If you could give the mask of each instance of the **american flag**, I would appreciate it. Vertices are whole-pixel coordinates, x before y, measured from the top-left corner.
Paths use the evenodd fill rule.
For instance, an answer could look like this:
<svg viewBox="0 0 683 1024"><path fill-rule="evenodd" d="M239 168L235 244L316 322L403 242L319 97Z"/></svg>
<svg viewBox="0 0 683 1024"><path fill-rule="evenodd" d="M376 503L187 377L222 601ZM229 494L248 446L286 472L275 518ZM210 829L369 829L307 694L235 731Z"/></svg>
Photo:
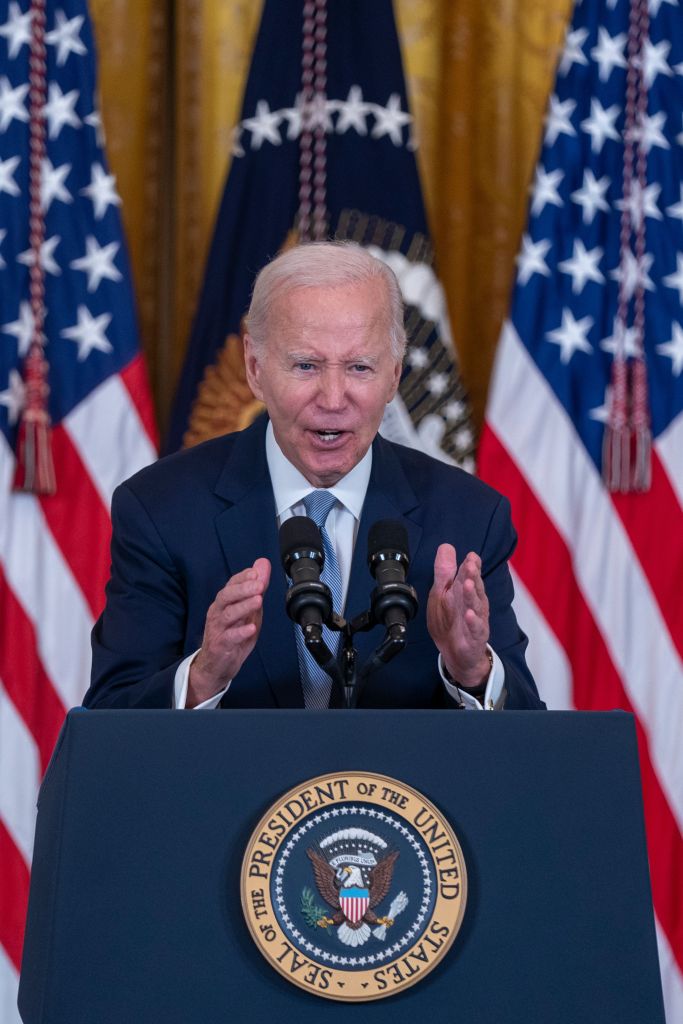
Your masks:
<svg viewBox="0 0 683 1024"><path fill-rule="evenodd" d="M123 245L118 195L104 155L100 116L96 99L96 72L92 33L85 0L0 0L0 1021L17 1022L16 1000L38 788L67 709L80 703L89 681L90 630L103 605L103 592L109 569L110 495L120 481L155 458L155 429L143 362L140 355L127 256ZM39 255L45 282L45 354L49 362L49 399L57 492L52 497L13 492L17 428L24 400L23 363L30 344L34 318L29 297L29 277L32 254L29 241L30 139L29 50L41 6L45 12L45 150L40 167L40 202L45 228Z"/></svg>
<svg viewBox="0 0 683 1024"><path fill-rule="evenodd" d="M528 224L522 240L510 315L500 340L479 460L481 475L509 496L521 541L513 561L519 619L531 636L530 660L542 694L551 708L624 709L636 715L649 857L664 995L669 1024L683 1020L683 605L680 594L683 576L683 15L675 0L620 0L584 0L576 5L547 109L544 139L531 190ZM632 365L638 351L637 292L644 296L644 349L653 440L650 488L643 492L612 492L604 486L602 449L611 402L612 364L619 350ZM643 102L638 107L629 81Z"/></svg>

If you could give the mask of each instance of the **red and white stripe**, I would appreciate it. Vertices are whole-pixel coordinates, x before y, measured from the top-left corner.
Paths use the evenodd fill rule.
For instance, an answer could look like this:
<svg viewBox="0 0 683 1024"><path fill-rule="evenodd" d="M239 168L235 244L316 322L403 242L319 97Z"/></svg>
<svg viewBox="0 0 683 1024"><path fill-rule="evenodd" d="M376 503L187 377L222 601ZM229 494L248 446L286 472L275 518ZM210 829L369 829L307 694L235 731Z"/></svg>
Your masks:
<svg viewBox="0 0 683 1024"><path fill-rule="evenodd" d="M480 475L509 497L520 540L512 563L518 590L516 604L521 625L530 636L530 663L550 706L596 710L618 708L634 712L636 717L652 887L668 1021L683 1020L683 743L683 606L679 594L683 570L683 414L653 446L651 490L643 494L609 494L571 421L509 322L502 333L480 450Z"/></svg>
<svg viewBox="0 0 683 1024"><path fill-rule="evenodd" d="M369 897L355 895L351 896L347 896L342 893L340 896L340 906L347 919L354 924L361 922L369 905Z"/></svg>
<svg viewBox="0 0 683 1024"><path fill-rule="evenodd" d="M0 1020L5 1024L19 1024L16 1002L38 789L67 709L80 703L88 686L90 662L90 631L104 604L104 587L109 574L110 500L116 484L156 458L156 435L143 362L139 356L120 374L107 379L68 415L52 432L58 493L48 498L11 491L15 457L0 433Z"/></svg>

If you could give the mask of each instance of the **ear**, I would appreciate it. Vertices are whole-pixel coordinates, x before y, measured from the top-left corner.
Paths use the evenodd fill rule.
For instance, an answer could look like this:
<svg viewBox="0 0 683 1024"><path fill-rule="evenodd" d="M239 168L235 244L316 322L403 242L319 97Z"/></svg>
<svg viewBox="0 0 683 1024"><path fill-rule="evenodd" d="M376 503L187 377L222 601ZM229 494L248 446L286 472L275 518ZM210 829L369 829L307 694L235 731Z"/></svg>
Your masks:
<svg viewBox="0 0 683 1024"><path fill-rule="evenodd" d="M257 355L258 349L249 333L245 333L244 338L244 358L247 381L252 392L257 399L264 401L263 393L260 382L261 378L262 367Z"/></svg>
<svg viewBox="0 0 683 1024"><path fill-rule="evenodd" d="M396 360L392 382L390 388L389 395L387 399L387 405L395 396L399 387L403 366L403 360Z"/></svg>

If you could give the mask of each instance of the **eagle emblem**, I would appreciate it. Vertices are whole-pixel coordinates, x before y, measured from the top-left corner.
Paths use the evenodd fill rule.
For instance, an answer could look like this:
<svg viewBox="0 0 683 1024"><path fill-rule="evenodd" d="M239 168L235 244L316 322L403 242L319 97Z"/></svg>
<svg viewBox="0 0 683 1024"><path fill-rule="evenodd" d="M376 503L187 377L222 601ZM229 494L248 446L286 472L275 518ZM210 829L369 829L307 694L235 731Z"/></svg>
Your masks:
<svg viewBox="0 0 683 1024"><path fill-rule="evenodd" d="M347 828L334 833L305 851L311 862L318 892L330 909L331 915L326 911L320 916L315 914L310 922L321 928L337 927L337 936L343 944L354 947L362 946L373 934L379 939L384 939L387 929L393 925L395 916L403 910L409 901L404 893L400 893L392 902L388 916L377 916L375 910L389 894L395 864L399 854L397 850L389 851L387 843L380 837L362 828Z"/></svg>

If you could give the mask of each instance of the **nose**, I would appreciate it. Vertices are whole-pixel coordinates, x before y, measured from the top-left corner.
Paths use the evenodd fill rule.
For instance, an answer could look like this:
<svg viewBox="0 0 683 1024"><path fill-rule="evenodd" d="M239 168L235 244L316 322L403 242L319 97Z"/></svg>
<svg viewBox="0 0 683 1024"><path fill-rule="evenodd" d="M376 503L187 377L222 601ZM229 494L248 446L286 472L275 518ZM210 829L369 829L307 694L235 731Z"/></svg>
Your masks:
<svg viewBox="0 0 683 1024"><path fill-rule="evenodd" d="M329 366L324 368L320 375L317 399L319 406L329 412L342 410L346 403L346 397L347 379L344 367Z"/></svg>

